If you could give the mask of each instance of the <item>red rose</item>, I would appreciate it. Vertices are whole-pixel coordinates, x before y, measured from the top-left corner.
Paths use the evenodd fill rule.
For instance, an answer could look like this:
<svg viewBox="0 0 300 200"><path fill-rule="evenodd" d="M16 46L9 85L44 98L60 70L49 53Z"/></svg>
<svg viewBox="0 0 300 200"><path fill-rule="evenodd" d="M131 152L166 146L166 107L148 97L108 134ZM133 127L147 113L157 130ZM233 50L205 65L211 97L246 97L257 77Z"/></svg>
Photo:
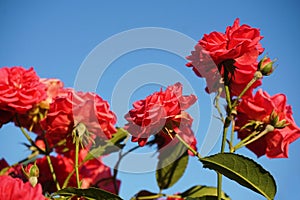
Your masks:
<svg viewBox="0 0 300 200"><path fill-rule="evenodd" d="M166 129L174 131L179 134L186 134L190 141L193 137L191 129L190 131L192 119L184 110L188 109L195 102L197 98L193 95L185 96L182 95L182 87L181 83L177 83L169 87L164 91L156 92L142 100L137 101L133 105L134 108L127 113L125 117L128 122L125 127L132 135L132 142L138 142L140 146L144 146L151 135L158 134L167 134Z"/></svg>
<svg viewBox="0 0 300 200"><path fill-rule="evenodd" d="M253 28L247 25L239 26L239 19L236 19L233 26L227 28L225 33L217 32L213 32L209 34L205 34L195 47L195 49L187 59L191 61L187 65L188 67L192 67L194 72L200 77L205 78L207 83L206 91L209 93L216 92L223 84L223 80L225 75L225 69L228 73L228 77L231 96L238 96L253 77L255 72L257 71L257 58L264 50L259 42L263 38L260 34L259 29ZM252 89L260 85L261 81L257 80L247 92L245 96L251 95Z"/></svg>
<svg viewBox="0 0 300 200"><path fill-rule="evenodd" d="M56 97L60 96L66 96L68 89L63 88L63 82L62 82L58 79L43 79L45 78L41 79L39 81L45 85L45 91L47 95L47 99L37 104L25 114L19 114L17 119L15 118L12 120L14 121L16 126L21 126L27 129L32 132L39 134L42 134L43 132L39 122L46 117L46 115L49 109L49 104L53 102Z"/></svg>
<svg viewBox="0 0 300 200"><path fill-rule="evenodd" d="M292 111L291 106L287 105L286 102L287 100L285 94L279 94L272 96L265 92L259 90L254 96L244 99L240 103L237 108L237 112L236 129L238 132L238 138L243 139L253 132L253 130L246 128L241 128L252 120L260 122L262 127L264 127L269 124L275 127L275 129L247 146L251 150L259 157L266 154L267 157L271 158L275 158L288 157L288 148L289 144L296 140L296 139L300 137L300 128L296 125L292 116Z"/></svg>
<svg viewBox="0 0 300 200"><path fill-rule="evenodd" d="M9 176L0 176L0 200L41 200L46 199L42 194L42 188L40 184L38 184L34 187L33 188L29 182L25 183L20 179L16 178L13 178Z"/></svg>
<svg viewBox="0 0 300 200"><path fill-rule="evenodd" d="M264 37L260 35L260 30L256 28L253 28L248 25L243 24L241 27L239 24L239 19L236 19L232 27L231 26L227 27L226 32L227 37L228 39L227 48L229 52L228 53L228 57L224 59L233 59L240 65L252 65L255 61L256 63L257 58L264 50L264 49L260 43L260 40Z"/></svg>
<svg viewBox="0 0 300 200"><path fill-rule="evenodd" d="M32 67L27 70L22 67L14 67L10 68L6 67L0 68L0 109L15 112L19 114L24 114L32 108L37 104L46 99L45 85L41 83L39 78L36 74Z"/></svg>
<svg viewBox="0 0 300 200"><path fill-rule="evenodd" d="M41 121L41 126L46 132L46 138L50 145L52 146L60 141L64 139L68 140L67 142L72 146L74 146L72 140L72 131L74 127L80 123L84 124L89 132L93 134L94 137L97 136L103 139L110 139L112 134L116 133L116 129L114 126L116 122L116 117L114 113L109 109L109 104L100 97L94 93L90 93L76 92L70 89L65 91L66 93L55 98L54 101L50 104L50 108L46 118Z"/></svg>

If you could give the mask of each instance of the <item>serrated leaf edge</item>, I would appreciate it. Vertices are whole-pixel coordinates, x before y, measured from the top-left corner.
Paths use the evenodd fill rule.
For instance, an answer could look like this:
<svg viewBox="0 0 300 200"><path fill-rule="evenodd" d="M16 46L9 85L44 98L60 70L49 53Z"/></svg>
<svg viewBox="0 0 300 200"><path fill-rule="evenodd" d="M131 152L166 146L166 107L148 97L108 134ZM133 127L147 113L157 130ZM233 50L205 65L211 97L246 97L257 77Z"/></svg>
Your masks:
<svg viewBox="0 0 300 200"><path fill-rule="evenodd" d="M272 175L259 164L257 163L253 160L244 156L238 154L226 153L222 153L224 154L228 154L238 156L244 159L254 162L259 168L264 170L273 180L276 186L275 180ZM269 200L275 199L273 198L275 197L271 198L264 192L256 186L254 185L256 184L252 184L252 182L247 181L250 185L258 191ZM200 159L200 161L208 162L212 163L217 164L216 162L207 161L206 159L220 154L216 154L214 155ZM248 179L238 173L233 173L238 176L244 180L248 180ZM231 169L224 166L225 165L219 165L218 163L218 165L227 170L231 172L233 171ZM204 168L208 168L209 167L205 167L205 165L203 162ZM275 187L275 191L276 193L276 189Z"/></svg>

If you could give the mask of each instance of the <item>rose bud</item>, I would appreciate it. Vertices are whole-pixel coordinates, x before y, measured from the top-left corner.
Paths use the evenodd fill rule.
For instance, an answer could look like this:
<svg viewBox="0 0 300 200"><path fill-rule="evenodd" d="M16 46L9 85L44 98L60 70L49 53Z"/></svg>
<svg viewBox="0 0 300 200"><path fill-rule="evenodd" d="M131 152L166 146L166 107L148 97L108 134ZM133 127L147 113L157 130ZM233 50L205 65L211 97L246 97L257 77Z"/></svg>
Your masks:
<svg viewBox="0 0 300 200"><path fill-rule="evenodd" d="M276 60L273 60L273 61L269 58L266 56L262 58L258 65L258 70L265 76L269 76L274 70L274 69L273 65Z"/></svg>

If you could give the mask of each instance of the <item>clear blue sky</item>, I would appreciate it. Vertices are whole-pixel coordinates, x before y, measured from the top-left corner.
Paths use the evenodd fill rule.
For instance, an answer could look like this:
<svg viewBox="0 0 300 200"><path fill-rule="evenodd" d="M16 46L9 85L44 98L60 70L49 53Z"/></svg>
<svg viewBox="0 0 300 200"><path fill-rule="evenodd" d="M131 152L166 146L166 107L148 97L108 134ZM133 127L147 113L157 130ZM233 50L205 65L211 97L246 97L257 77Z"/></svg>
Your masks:
<svg viewBox="0 0 300 200"><path fill-rule="evenodd" d="M261 29L261 34L265 37L262 41L266 53L273 58L277 57L279 66L273 75L264 79L262 87L271 94L284 93L288 96L288 103L293 106L295 122L300 126L299 75L299 46L300 18L298 1L260 1L256 0L245 3L236 0L222 1L155 1L44 1L28 1L0 0L0 66L10 66L21 65L25 67L33 66L40 77L56 77L64 81L66 86L73 87L76 81L76 76L83 61L94 48L103 41L115 34L135 28L150 27L161 27L175 30L184 34L197 41L205 34L214 30L224 31L226 26L231 25L236 17L240 18L242 22ZM111 64L97 86L97 93L109 101L113 100L112 90L122 75L137 66L149 63L161 63L177 70L190 82L195 93L199 96L200 120L197 136L200 148L206 132L208 120L205 114L210 112L205 103L209 103L209 96L203 92L204 86L203 80L198 79L190 70L184 66L185 60L173 54L158 50L145 49L134 51L120 57ZM256 160L274 175L278 186L277 200L300 198L299 184L300 172L300 163L299 159L300 141L290 144L289 159L268 159L263 157ZM0 130L0 157L5 157L9 163L16 162L26 156L28 152L19 144L25 140L17 128L8 125ZM189 166L183 178L173 187L165 192L170 193L180 192L196 184L215 185L217 180L214 172L203 169L198 160L191 158ZM141 189L146 189L157 193L158 189L155 183L155 176L153 172L141 174L127 173L123 172L118 175L122 181L121 190L121 195L124 199L128 199ZM260 199L265 199L249 190L243 188L225 178L224 189L233 200L241 199L245 200ZM159 89L157 84L140 86L129 99L125 99L124 104L129 110L131 102L143 98L155 89ZM125 113L117 113L119 120L117 125L122 126L125 122L122 118ZM256 159L253 153L245 149L239 152ZM109 51L113 52L122 47L113 46ZM135 160L130 164L139 166L140 160ZM149 74L145 74L136 79L147 79ZM219 148L219 142L212 153L217 152ZM90 77L86 77L87 83Z"/></svg>

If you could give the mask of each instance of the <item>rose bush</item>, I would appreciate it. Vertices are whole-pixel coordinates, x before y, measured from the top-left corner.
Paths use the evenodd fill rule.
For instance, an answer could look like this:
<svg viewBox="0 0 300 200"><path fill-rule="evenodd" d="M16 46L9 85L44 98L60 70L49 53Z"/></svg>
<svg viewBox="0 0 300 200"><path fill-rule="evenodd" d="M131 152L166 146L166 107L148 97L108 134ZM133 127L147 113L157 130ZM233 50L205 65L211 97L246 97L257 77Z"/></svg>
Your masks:
<svg viewBox="0 0 300 200"><path fill-rule="evenodd" d="M265 155L270 158L288 158L288 145L300 137L300 129L293 119L291 106L287 105L287 99L284 94L270 95L260 89L254 96L251 92L260 85L262 76L269 76L274 70L274 61L265 56L258 62L258 57L264 50L259 42L262 38L259 29L246 25L239 25L239 19L235 19L233 26L227 26L225 33L217 32L206 34L196 45L192 55L187 57L190 61L187 65L192 68L197 75L206 79L207 84L206 89L207 93L218 92L213 102L223 127L220 153L203 157L197 150L197 141L192 129L193 117L186 111L198 100L195 95L182 95L183 87L181 83L176 83L133 103L133 107L125 116L127 122L123 128L115 127L117 121L115 113L111 111L108 102L93 92L80 92L70 88L65 88L63 82L57 79L39 78L31 67L28 71L22 67L0 68L0 127L12 121L21 131L28 141L25 145L32 152L26 158L10 166L4 159L0 159L0 200L39 199L59 200L72 199L121 199L118 195L121 182L117 177L119 167L122 159L131 152L145 146L157 145L158 156L155 177L159 190L155 192L144 190L139 191L132 199L174 200L193 199L207 199L230 200L229 196L222 190L222 175L226 176L230 179L262 195L269 200L274 199L276 194L276 183L271 174L255 161L235 152L245 146L255 153L258 157ZM187 168L190 157L186 149L202 163L203 167L217 172L217 187L206 186L201 184L193 186L184 191L180 191L175 194L168 194L164 192L178 182ZM118 157L113 171L102 163L102 157L115 152ZM129 150L125 148L130 136L131 132L131 141L139 144ZM225 97L224 105L219 102L219 97ZM226 134L231 129L230 139Z"/></svg>

